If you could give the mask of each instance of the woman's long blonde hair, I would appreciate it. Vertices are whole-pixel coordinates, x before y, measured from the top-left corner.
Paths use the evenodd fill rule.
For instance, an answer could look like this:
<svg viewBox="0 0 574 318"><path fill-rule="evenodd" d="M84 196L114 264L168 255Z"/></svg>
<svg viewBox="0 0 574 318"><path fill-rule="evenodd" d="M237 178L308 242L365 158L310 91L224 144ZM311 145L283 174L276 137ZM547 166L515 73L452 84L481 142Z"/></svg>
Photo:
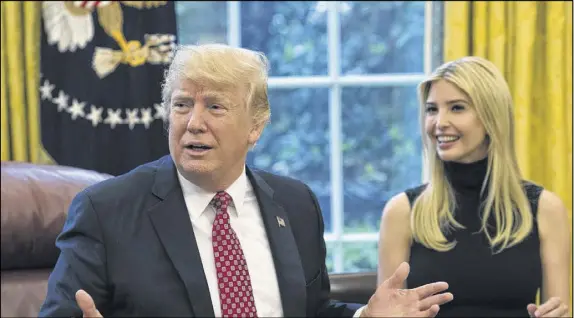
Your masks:
<svg viewBox="0 0 574 318"><path fill-rule="evenodd" d="M442 65L427 79L419 85L421 129L423 139L425 156L428 162L429 182L426 188L414 203L411 218L411 225L413 239L426 247L439 251L446 251L452 249L456 243L447 241L445 233L454 228L465 228L453 217L456 204L453 190L445 175L443 160L439 158L435 148L425 132L425 104L432 84L439 79L448 81L464 92L468 97L485 129L489 139L487 173L481 189L481 197L487 191L486 199L481 206L482 210L482 225L481 230L487 237L491 247L499 252L520 242L527 237L533 226L533 218L530 206L522 185L522 179L515 152L513 111L512 100L508 86L502 75L493 63L479 57L466 57ZM489 227L488 219L493 215L495 222L494 233Z"/></svg>

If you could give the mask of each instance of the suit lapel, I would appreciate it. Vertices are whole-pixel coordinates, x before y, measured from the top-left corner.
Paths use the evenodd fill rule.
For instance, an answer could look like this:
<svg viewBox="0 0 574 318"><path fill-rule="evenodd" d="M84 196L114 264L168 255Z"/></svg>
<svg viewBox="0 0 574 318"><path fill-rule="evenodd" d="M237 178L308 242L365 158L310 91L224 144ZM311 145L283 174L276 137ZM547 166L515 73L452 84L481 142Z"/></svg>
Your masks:
<svg viewBox="0 0 574 318"><path fill-rule="evenodd" d="M288 216L283 208L273 198L274 191L270 187L260 176L248 169L247 173L253 186L260 208L274 261L275 268L282 301L283 312L285 317L301 317L306 315L306 292L304 274L297 246L292 231Z"/></svg>
<svg viewBox="0 0 574 318"><path fill-rule="evenodd" d="M189 300L192 306L195 315L201 317L214 316L214 313L207 283L205 276L201 259L195 238L190 218L186 207L181 188L178 181L175 167L171 158L168 156L160 161L152 191L161 201L148 210L149 217L168 255L175 267L187 290Z"/></svg>

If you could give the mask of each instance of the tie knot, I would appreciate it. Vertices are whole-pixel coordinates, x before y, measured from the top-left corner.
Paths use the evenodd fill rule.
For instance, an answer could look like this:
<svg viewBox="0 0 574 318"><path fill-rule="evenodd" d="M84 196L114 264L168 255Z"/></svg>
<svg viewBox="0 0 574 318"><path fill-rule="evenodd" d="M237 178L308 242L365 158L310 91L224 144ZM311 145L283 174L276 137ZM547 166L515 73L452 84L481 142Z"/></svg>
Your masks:
<svg viewBox="0 0 574 318"><path fill-rule="evenodd" d="M231 202L232 200L231 196L226 192L224 191L218 191L212 200L211 203L215 208L218 214L222 212L226 213L227 212L227 208Z"/></svg>

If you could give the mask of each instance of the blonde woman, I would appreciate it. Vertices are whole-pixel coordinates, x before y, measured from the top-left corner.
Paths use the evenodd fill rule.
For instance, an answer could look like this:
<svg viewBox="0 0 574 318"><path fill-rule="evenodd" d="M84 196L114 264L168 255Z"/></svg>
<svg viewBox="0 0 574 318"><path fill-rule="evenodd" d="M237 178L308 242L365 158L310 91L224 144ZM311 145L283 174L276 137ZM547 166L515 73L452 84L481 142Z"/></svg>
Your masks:
<svg viewBox="0 0 574 318"><path fill-rule="evenodd" d="M410 273L404 287L420 286L433 281L446 281L454 297L453 301L440 307L439 316L505 316L557 317L570 315L567 306L569 294L569 261L571 257L571 242L566 207L555 194L523 178L519 170L514 144L512 99L506 82L501 74L491 62L477 57L466 57L443 65L437 69L431 77L420 84L419 92L421 99L421 126L429 172L429 182L396 195L385 206L382 217L379 246L379 278L381 282L388 278L402 262L410 263ZM538 288L542 288L540 306L534 304Z"/></svg>

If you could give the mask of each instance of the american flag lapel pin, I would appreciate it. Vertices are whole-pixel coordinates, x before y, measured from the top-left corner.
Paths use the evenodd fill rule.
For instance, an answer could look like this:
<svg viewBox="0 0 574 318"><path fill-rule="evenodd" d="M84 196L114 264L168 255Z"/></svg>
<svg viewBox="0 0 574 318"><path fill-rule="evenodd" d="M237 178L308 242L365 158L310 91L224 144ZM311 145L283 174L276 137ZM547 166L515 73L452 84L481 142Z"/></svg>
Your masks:
<svg viewBox="0 0 574 318"><path fill-rule="evenodd" d="M285 223L284 219L280 218L282 217L276 216L279 227L284 227L286 226Z"/></svg>

